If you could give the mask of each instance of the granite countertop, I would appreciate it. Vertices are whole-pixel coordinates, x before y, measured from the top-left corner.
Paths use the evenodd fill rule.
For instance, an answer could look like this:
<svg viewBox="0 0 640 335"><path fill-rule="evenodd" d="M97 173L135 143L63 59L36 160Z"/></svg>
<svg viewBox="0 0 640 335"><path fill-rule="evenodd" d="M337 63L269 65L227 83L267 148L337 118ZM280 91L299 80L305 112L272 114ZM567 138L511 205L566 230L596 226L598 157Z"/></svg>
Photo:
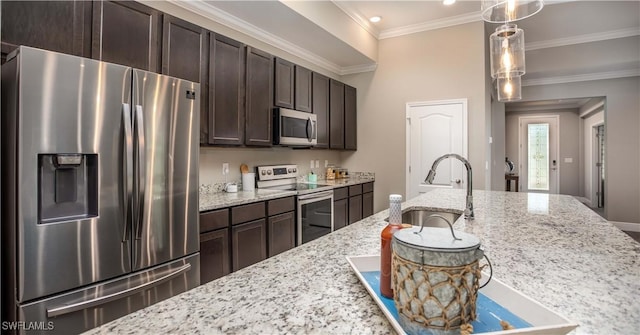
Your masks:
<svg viewBox="0 0 640 335"><path fill-rule="evenodd" d="M475 221L460 219L454 224L455 228L478 236L493 264L494 277L580 325L573 334L633 334L640 330L640 303L637 296L640 291L640 244L570 196L480 191L474 191ZM350 268L344 256L379 254L379 236L389 212L385 210L374 215L313 241L92 330L91 334L129 333L134 334L178 333L201 334L239 333L244 334L267 333L324 333L387 334L393 332L390 324ZM421 207L445 208L463 211L465 190L438 189L405 202L402 208Z"/></svg>
<svg viewBox="0 0 640 335"><path fill-rule="evenodd" d="M255 202L296 195L295 191L260 189L256 189L252 191L239 191L235 193L228 193L223 191L219 191L220 187L211 187L201 186L199 196L199 209L201 212L239 205L247 204ZM344 179L330 180L319 180L316 184L322 184L329 185L333 187L341 187L365 183L374 181L374 177L353 177Z"/></svg>

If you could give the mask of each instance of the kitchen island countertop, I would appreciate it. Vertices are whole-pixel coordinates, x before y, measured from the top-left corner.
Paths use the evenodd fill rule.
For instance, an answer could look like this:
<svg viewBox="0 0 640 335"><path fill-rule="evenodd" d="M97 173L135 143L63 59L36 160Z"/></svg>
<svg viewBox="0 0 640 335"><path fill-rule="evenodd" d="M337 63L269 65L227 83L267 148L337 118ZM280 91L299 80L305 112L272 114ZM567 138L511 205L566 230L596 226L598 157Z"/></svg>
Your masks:
<svg viewBox="0 0 640 335"><path fill-rule="evenodd" d="M640 290L640 244L570 196L520 193L474 191L475 221L456 220L455 228L478 236L493 265L495 277L539 302L548 308L579 324L574 334L632 334L640 330L640 303L638 299ZM149 307L87 332L93 334L126 333L131 334L187 333L192 334L216 334L227 333L242 334L311 333L334 334L387 334L392 332L391 326L348 265L345 256L379 254L379 236L389 212L385 210L333 233ZM445 208L463 211L465 191L438 189L403 203L403 209L414 207Z"/></svg>

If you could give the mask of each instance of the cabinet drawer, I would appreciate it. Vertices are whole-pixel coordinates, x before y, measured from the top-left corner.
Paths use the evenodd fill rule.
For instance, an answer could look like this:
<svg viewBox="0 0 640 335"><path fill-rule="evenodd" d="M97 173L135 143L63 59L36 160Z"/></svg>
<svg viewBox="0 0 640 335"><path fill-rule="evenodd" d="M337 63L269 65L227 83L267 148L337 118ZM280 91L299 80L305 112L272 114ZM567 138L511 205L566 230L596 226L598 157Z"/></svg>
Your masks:
<svg viewBox="0 0 640 335"><path fill-rule="evenodd" d="M268 201L267 206L268 216L271 216L295 210L295 204L294 197L285 197L287 198L282 198Z"/></svg>
<svg viewBox="0 0 640 335"><path fill-rule="evenodd" d="M232 220L232 224L234 225L246 222L251 221L265 217L265 201L256 203L234 207L232 209L232 214L231 216Z"/></svg>
<svg viewBox="0 0 640 335"><path fill-rule="evenodd" d="M335 201L347 198L349 196L349 192L348 187L341 187L343 188L338 188L334 189L334 201Z"/></svg>
<svg viewBox="0 0 640 335"><path fill-rule="evenodd" d="M362 184L362 192L364 193L373 192L374 188L373 182L370 182Z"/></svg>
<svg viewBox="0 0 640 335"><path fill-rule="evenodd" d="M227 208L219 210L202 213L200 215L200 233L202 233L221 228L226 228L229 224L229 210Z"/></svg>
<svg viewBox="0 0 640 335"><path fill-rule="evenodd" d="M357 184L359 185L355 185L349 186L349 197L362 194L362 184Z"/></svg>

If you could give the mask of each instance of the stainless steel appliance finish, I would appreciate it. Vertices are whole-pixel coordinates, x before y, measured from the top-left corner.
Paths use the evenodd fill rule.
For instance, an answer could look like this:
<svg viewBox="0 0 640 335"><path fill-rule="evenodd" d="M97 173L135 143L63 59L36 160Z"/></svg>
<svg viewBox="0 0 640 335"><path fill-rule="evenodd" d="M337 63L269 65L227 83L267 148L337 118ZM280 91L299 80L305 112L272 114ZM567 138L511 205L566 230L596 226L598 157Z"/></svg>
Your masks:
<svg viewBox="0 0 640 335"><path fill-rule="evenodd" d="M334 226L333 213L334 209L333 202L333 188L328 185L313 183L297 183L297 165L288 164L290 165L282 165L260 166L256 167L257 183L257 188L268 189L272 189L293 190L297 191L297 217L296 226L297 246L334 231Z"/></svg>
<svg viewBox="0 0 640 335"><path fill-rule="evenodd" d="M275 144L287 146L297 146L308 147L317 145L317 115L284 108L276 108L274 112L274 124L273 128L274 132L273 140Z"/></svg>
<svg viewBox="0 0 640 335"><path fill-rule="evenodd" d="M107 63L21 46L2 68L2 159L13 164L2 164L3 192L14 196L3 197L3 246L12 249L3 255L3 313L13 308L19 321L53 321L58 333L80 332L199 285L198 200L198 155L199 103L196 99L199 84Z"/></svg>

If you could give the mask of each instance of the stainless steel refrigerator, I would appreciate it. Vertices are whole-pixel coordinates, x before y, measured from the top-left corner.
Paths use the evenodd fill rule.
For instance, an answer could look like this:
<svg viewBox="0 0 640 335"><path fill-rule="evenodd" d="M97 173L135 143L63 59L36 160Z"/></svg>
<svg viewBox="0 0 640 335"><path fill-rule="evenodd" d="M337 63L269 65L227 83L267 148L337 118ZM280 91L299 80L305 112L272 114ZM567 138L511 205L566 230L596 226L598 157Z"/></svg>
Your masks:
<svg viewBox="0 0 640 335"><path fill-rule="evenodd" d="M2 247L3 321L24 321L23 328L68 334L89 329L199 285L198 198L199 107L199 84L118 65L21 46L2 67Z"/></svg>

